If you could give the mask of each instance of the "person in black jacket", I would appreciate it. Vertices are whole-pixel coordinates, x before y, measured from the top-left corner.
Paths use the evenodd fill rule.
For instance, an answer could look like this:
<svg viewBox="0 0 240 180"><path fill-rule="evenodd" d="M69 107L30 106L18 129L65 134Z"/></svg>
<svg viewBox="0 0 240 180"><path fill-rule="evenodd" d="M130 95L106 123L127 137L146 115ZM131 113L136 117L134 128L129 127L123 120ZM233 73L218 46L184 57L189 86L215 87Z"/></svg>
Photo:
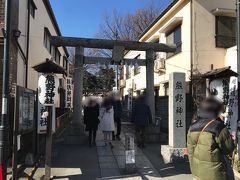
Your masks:
<svg viewBox="0 0 240 180"><path fill-rule="evenodd" d="M96 133L98 128L99 120L98 118L99 114L99 106L95 100L91 98L90 98L87 104L84 109L84 123L86 126L86 131L89 131L89 147L96 144Z"/></svg>
<svg viewBox="0 0 240 180"><path fill-rule="evenodd" d="M115 137L115 133L113 130L112 134L112 138L114 141L116 137L117 140L121 140L120 136L121 132L121 119L122 109L122 105L120 100L119 95L117 95L117 94L113 96L112 103L114 110L114 120L117 126L117 133Z"/></svg>
<svg viewBox="0 0 240 180"><path fill-rule="evenodd" d="M136 101L136 103L133 109L132 114L132 121L135 123L136 129L135 128L136 133L137 143L138 147L144 148L145 146L145 132L146 126L148 126L151 122L152 124L152 116L151 111L148 105L146 104L145 97L146 96L142 95Z"/></svg>

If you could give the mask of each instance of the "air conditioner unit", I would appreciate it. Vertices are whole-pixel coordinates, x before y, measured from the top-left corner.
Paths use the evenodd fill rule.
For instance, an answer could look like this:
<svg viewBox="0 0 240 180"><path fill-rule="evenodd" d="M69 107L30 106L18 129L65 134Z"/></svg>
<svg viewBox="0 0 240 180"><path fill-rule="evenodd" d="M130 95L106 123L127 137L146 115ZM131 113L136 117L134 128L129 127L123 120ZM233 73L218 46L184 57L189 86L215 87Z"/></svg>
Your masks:
<svg viewBox="0 0 240 180"><path fill-rule="evenodd" d="M164 73L165 69L165 59L157 59L156 61L155 59L154 72L159 73L161 71L163 71Z"/></svg>

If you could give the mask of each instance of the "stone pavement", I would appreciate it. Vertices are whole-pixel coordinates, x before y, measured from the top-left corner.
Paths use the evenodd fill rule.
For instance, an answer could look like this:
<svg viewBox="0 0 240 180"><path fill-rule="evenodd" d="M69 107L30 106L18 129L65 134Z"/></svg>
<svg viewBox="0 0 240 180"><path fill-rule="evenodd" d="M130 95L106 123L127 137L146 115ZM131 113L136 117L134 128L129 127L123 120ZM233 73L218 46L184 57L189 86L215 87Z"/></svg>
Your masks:
<svg viewBox="0 0 240 180"><path fill-rule="evenodd" d="M125 170L125 147L123 142L125 142L125 138L122 134L121 138L123 139L120 141L114 141L112 142L114 147L115 148L111 149L110 146L104 146L104 142L102 140L98 139L97 145L97 149L99 160L99 164L100 166L102 179L153 179L151 180L157 179L161 179L160 175L157 170L156 170L148 159L139 148L135 147L136 151L136 173L128 176Z"/></svg>
<svg viewBox="0 0 240 180"><path fill-rule="evenodd" d="M144 180L166 179L169 180L188 180L192 179L189 170L188 163L175 165L173 164L164 164L160 155L160 144L147 144L147 147L143 151L135 146L136 152L136 170L135 174L128 175L125 170L125 144L124 146L125 138L124 133L121 134L122 141L112 141L114 148L112 149L104 144L103 140L102 133L98 131L97 140L97 146L90 148L88 147L87 136L81 137L82 145L70 145L60 141L57 145L58 152L53 159L52 170L53 179L66 180L93 180L97 179L100 180L109 179ZM40 180L42 175L44 175L44 159L33 175L33 179ZM24 173L20 179L26 179L33 169L30 167L25 169ZM131 129L125 129L123 124L123 132L129 132Z"/></svg>

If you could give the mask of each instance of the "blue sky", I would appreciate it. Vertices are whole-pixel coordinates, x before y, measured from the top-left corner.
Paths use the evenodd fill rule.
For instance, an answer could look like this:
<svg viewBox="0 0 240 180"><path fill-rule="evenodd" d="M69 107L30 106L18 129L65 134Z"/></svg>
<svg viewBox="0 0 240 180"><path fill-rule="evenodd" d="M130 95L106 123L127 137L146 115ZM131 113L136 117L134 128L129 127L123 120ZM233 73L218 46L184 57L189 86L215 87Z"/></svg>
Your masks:
<svg viewBox="0 0 240 180"><path fill-rule="evenodd" d="M87 37L91 38L95 36L104 14L110 13L115 9L122 14L128 13L128 12L132 13L136 11L136 9L144 7L149 4L151 0L50 0L61 31L64 36ZM165 7L169 0L154 0L159 7Z"/></svg>

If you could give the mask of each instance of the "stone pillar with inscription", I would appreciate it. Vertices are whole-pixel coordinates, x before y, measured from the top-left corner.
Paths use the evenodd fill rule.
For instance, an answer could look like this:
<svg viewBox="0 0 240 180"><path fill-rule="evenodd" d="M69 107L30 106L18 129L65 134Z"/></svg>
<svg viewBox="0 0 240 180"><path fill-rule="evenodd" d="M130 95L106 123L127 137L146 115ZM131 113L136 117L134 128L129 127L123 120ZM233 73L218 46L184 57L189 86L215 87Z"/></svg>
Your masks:
<svg viewBox="0 0 240 180"><path fill-rule="evenodd" d="M74 85L73 104L73 118L72 123L67 132L67 134L65 137L65 143L66 145L71 144L69 145L76 144L84 144L85 142L84 130L84 126L82 122L82 107L83 87L83 74L84 48L82 47L76 47L75 51L75 55L74 74Z"/></svg>
<svg viewBox="0 0 240 180"><path fill-rule="evenodd" d="M170 73L169 82L169 145L167 146L162 146L161 148L161 152L163 157L166 162L182 161L185 160L184 155L184 150L186 147L186 90L185 73L181 73L175 72L171 74Z"/></svg>

